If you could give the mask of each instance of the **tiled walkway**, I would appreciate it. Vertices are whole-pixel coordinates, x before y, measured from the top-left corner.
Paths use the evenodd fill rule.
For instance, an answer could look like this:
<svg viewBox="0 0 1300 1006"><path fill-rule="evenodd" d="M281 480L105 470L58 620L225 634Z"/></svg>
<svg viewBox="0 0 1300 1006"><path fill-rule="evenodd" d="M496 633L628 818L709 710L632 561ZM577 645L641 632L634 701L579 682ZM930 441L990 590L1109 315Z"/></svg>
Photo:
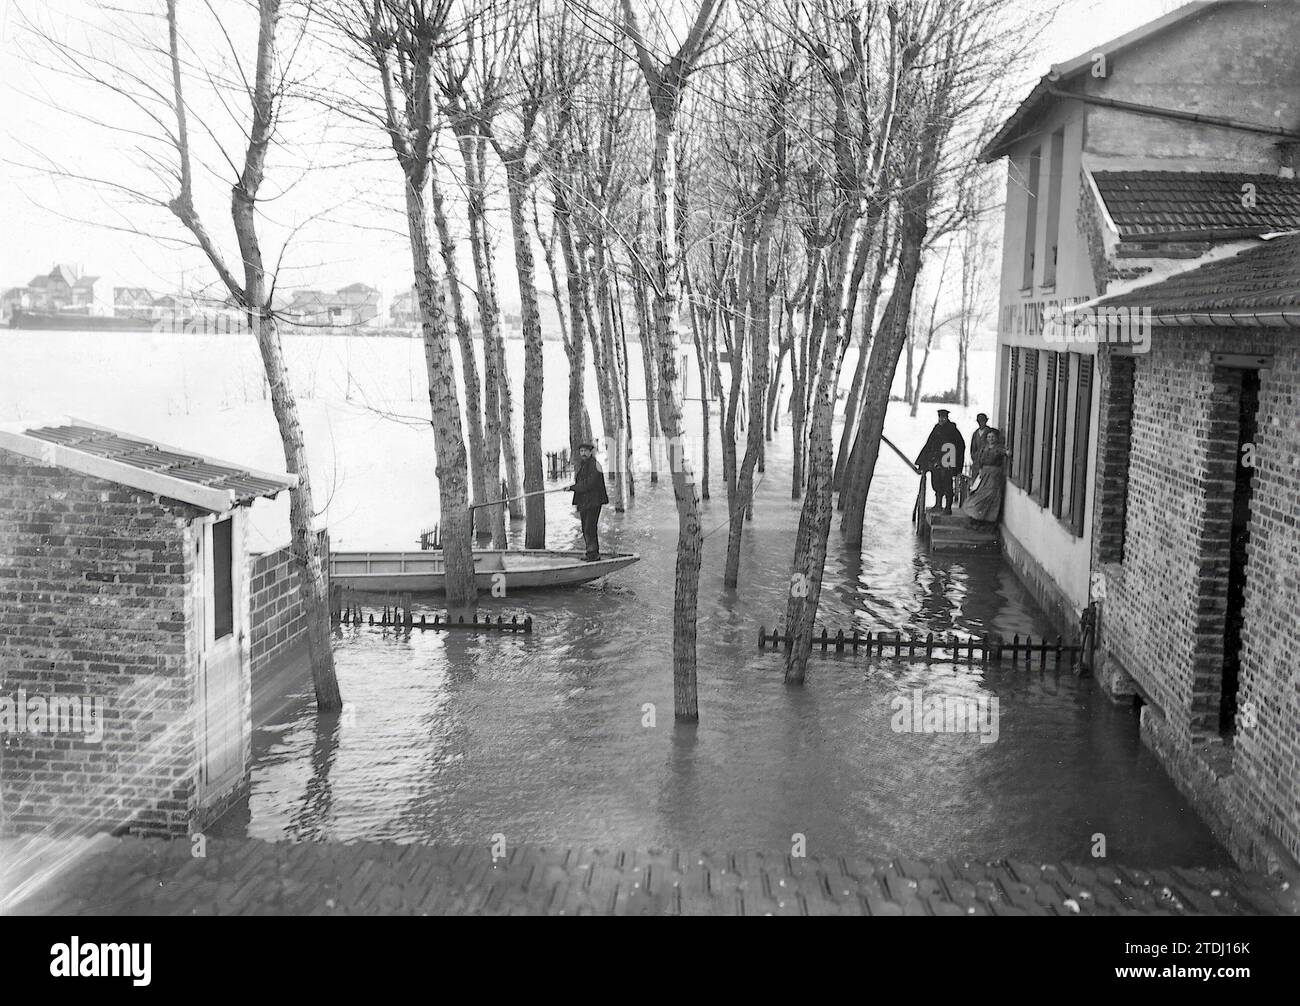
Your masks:
<svg viewBox="0 0 1300 1006"><path fill-rule="evenodd" d="M520 846L494 861L488 846L432 846L383 843L273 843L257 840L209 840L203 857L193 855L191 841L100 837L38 842L20 838L0 841L0 912L21 914L146 915L235 914L720 914L978 915L1169 914L1300 914L1298 892L1278 881L1231 871L1125 869L1117 866L939 861L792 858L785 855L656 852Z"/></svg>

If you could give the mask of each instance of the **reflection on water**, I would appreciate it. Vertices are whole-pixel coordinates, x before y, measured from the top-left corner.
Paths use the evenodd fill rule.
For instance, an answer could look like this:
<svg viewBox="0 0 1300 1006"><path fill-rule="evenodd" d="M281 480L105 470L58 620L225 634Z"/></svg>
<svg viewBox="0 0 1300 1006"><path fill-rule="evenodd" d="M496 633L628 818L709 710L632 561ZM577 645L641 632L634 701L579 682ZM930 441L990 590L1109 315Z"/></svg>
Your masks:
<svg viewBox="0 0 1300 1006"><path fill-rule="evenodd" d="M640 552L642 561L594 586L488 602L489 609L528 610L536 624L532 638L347 629L337 643L338 667L348 709L339 717L316 716L307 679L295 680L255 733L251 797L220 824L222 830L271 838L483 841L500 831L511 841L778 849L803 832L811 852L1087 859L1094 833L1105 834L1110 857L1130 863L1223 864L1227 859L1139 742L1133 710L1113 707L1067 671L962 668L904 660L814 656L805 688L784 687L780 655L757 651L758 626L778 623L784 611L798 503L790 501L789 431L781 429L756 488L755 520L745 530L739 591L721 587L727 520L714 409L714 499L703 506L706 540L699 609L700 724L681 728L672 723L671 610L676 523L670 487L640 478L633 507L602 522L603 547ZM283 457L251 337L0 331L0 422L65 412L262 469L282 468ZM419 528L435 521L437 497L423 362L419 340L293 336L285 340L318 496L335 548L411 548ZM916 478L889 452L881 452L861 554L847 554L832 531L821 616L828 628L1041 636L1047 629L1026 593L998 557L931 557L918 547L909 522ZM894 733L891 700L915 691L999 698L998 742L982 745L974 734ZM548 342L544 354L543 450L555 450L567 439L567 360L559 343ZM995 354L977 351L969 362L975 401L952 417L969 434L975 411L990 408ZM284 498L253 509L253 548L277 548L286 541ZM935 418L928 408L915 420L895 405L885 425L890 437L914 455ZM580 548L579 524L559 493L547 498L550 546ZM955 358L939 348L929 366L934 375L955 373ZM639 351L628 354L631 393L643 387ZM645 413L639 401L631 409L637 443L645 442ZM523 346L506 344L511 375L522 373ZM593 372L588 371L588 410L599 416ZM655 705L655 727L642 726L647 702ZM698 430L698 406L691 403L686 429Z"/></svg>
<svg viewBox="0 0 1300 1006"><path fill-rule="evenodd" d="M679 727L672 720L671 615L675 528L671 488L641 483L635 504L623 515L606 514L603 547L641 553L642 562L591 586L488 602L492 611L528 610L536 626L533 637L491 637L346 628L336 646L346 710L341 717L317 717L304 680L256 733L251 798L220 828L265 838L303 840L485 841L499 831L513 842L696 848L783 848L799 831L813 853L1087 859L1095 833L1105 834L1110 859L1135 864L1225 865L1225 855L1138 741L1135 711L1113 706L1067 669L983 668L885 658L814 656L805 688L785 688L780 656L757 650L758 625L773 626L783 614L798 503L790 500L781 444L776 444L743 542L741 590L722 589L726 505L717 497L705 507L706 555L700 590L699 665L701 722ZM892 459L881 459L861 555L845 555L833 536L821 620L831 628L1041 636L1050 629L999 557L930 557L918 544L908 523L915 478ZM891 700L920 690L926 695L997 696L1000 716L997 742L981 744L977 734L895 733ZM553 545L577 544L578 524L560 496L549 498ZM925 423L892 416L904 440L923 438ZM646 703L654 704L655 726L645 726Z"/></svg>

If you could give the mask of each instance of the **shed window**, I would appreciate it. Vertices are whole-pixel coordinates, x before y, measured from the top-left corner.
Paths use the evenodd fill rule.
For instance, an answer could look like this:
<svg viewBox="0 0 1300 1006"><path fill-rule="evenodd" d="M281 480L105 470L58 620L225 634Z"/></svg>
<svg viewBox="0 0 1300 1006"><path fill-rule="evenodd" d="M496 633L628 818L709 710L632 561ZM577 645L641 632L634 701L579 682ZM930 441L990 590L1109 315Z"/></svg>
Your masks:
<svg viewBox="0 0 1300 1006"><path fill-rule="evenodd" d="M233 631L234 600L233 595L233 561L232 520L227 519L214 523L212 533L214 633L213 640L229 636Z"/></svg>

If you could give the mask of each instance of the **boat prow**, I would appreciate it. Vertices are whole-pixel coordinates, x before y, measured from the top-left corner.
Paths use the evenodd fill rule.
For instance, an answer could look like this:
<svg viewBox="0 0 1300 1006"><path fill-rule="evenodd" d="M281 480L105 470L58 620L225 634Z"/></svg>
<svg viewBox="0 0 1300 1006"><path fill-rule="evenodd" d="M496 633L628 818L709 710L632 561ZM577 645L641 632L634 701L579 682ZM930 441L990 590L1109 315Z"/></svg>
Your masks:
<svg viewBox="0 0 1300 1006"><path fill-rule="evenodd" d="M503 582L508 591L556 588L578 585L610 574L639 561L639 555L631 553L603 553L599 559L586 561L581 552L529 549L474 550L476 588L486 591ZM442 552L437 550L387 552L335 552L330 555L330 581L347 589L381 592L440 593L445 591L445 560Z"/></svg>

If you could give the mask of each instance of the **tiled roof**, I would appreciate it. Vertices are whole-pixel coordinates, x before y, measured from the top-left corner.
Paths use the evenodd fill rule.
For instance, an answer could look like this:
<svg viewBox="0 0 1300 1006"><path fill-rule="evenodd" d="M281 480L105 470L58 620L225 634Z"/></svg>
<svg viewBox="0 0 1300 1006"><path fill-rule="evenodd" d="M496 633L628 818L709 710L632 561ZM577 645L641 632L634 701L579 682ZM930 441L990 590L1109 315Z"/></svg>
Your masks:
<svg viewBox="0 0 1300 1006"><path fill-rule="evenodd" d="M1210 263L1148 286L1136 288L1100 301L1101 305L1149 308L1154 316L1184 316L1196 314L1234 314L1240 323L1249 323L1251 315L1258 315L1255 321L1294 319L1290 322L1300 326L1300 232L1275 238L1233 256Z"/></svg>
<svg viewBox="0 0 1300 1006"><path fill-rule="evenodd" d="M146 439L74 421L63 424L32 427L20 433L0 434L0 445L30 456L44 458L47 463L80 471L220 512L261 497L271 497L296 485L296 477L259 472L163 445ZM41 448L41 442L61 449Z"/></svg>
<svg viewBox="0 0 1300 1006"><path fill-rule="evenodd" d="M1255 236L1300 228L1300 179L1287 179L1272 175L1220 172L1131 171L1096 171L1092 175L1102 198L1123 239L1137 241L1197 236L1202 238Z"/></svg>

